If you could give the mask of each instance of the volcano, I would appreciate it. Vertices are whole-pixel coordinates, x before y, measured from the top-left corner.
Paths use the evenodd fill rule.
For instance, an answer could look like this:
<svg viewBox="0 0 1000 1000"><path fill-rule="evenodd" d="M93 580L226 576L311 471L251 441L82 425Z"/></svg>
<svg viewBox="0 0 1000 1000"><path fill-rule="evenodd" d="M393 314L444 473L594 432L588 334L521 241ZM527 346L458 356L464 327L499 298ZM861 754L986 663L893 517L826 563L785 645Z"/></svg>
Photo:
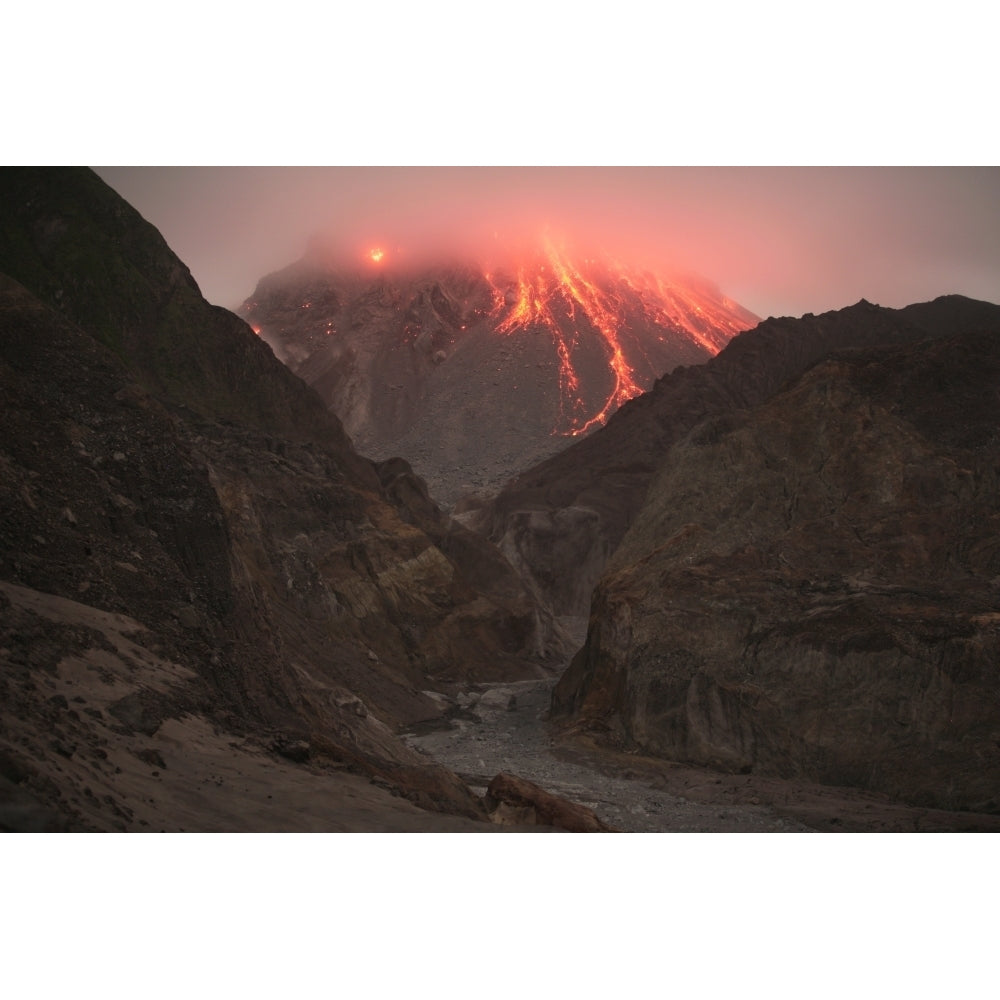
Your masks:
<svg viewBox="0 0 1000 1000"><path fill-rule="evenodd" d="M531 253L496 264L460 262L415 266L385 247L370 246L350 264L332 260L318 244L294 265L263 278L239 311L288 366L314 388L341 421L361 452L382 459L402 454L426 480L438 501L451 504L464 494L493 491L515 474L604 424L623 403L649 389L656 379L680 365L698 364L717 354L735 335L757 324L758 318L702 279L667 277L602 256L579 254L546 236Z"/></svg>

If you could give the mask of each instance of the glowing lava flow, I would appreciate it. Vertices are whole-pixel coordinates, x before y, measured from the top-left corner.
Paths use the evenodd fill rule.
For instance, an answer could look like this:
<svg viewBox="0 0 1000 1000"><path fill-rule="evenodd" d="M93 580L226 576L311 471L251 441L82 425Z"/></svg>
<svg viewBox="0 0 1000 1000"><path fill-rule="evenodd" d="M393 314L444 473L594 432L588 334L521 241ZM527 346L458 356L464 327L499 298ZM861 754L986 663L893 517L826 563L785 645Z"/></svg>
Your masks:
<svg viewBox="0 0 1000 1000"><path fill-rule="evenodd" d="M494 288L494 317L498 318L507 305L510 309L496 327L497 333L508 334L516 330L539 326L548 330L553 337L559 361L560 408L563 418L571 424L569 430L562 432L572 435L581 433L591 422L566 414L567 399L576 411L582 410L583 402L579 396L579 380L574 367L569 343L553 309L555 304L553 300L557 295L562 298L564 307L568 305L570 316L574 317L573 300L546 272L545 266L541 265L531 273L525 266L518 267L515 291L504 293L488 273L486 277Z"/></svg>
<svg viewBox="0 0 1000 1000"><path fill-rule="evenodd" d="M652 317L661 324L682 328L690 338L713 354L722 349L731 338L747 329L756 318L723 296L716 302L677 282L666 280L647 271L640 272L618 263L613 265L622 280L644 300Z"/></svg>
<svg viewBox="0 0 1000 1000"><path fill-rule="evenodd" d="M543 328L553 337L559 364L561 426L553 431L576 437L605 422L617 408L644 391L626 354L625 333L631 350L644 353L640 340L626 326L626 315L641 316L650 323L671 328L714 356L736 333L753 325L754 316L740 314L739 307L689 286L663 280L649 273L632 270L619 263L602 265L592 271L605 277L601 284L550 240L545 239L541 258L533 267L519 266L514 280L502 281L497 274L485 275L493 290L493 315L498 333ZM603 402L588 405L580 390L580 377L573 358L583 339L597 335L613 380Z"/></svg>

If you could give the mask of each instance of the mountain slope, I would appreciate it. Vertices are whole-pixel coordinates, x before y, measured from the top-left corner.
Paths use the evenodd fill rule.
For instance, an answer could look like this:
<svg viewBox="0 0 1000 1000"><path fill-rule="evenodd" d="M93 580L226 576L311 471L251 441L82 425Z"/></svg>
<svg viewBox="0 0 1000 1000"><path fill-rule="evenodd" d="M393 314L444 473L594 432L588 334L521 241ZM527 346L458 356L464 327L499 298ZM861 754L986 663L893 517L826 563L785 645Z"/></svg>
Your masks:
<svg viewBox="0 0 1000 1000"><path fill-rule="evenodd" d="M450 679L537 676L560 654L558 633L508 565L489 544L441 515L404 461L377 466L355 454L336 419L239 319L202 301L183 268L151 228L87 171L0 172L3 261L17 276L0 278L0 387L4 416L0 451L0 576L6 587L0 614L4 663L0 750L5 794L33 801L57 825L100 829L138 824L134 782L154 780L135 752L199 773L205 770L170 733L191 716L229 737L256 767L276 753L289 753L319 770L364 774L427 806L482 819L482 806L452 774L429 767L393 735L397 725L438 716L446 707ZM79 682L81 662L99 678L105 670L111 699L79 691L85 702L71 705L66 688ZM168 813L143 808L146 822L170 822ZM101 785L109 801L83 794ZM219 818L205 815L205 828L218 828ZM248 803L244 827L257 815Z"/></svg>
<svg viewBox="0 0 1000 1000"><path fill-rule="evenodd" d="M554 708L617 742L659 756L737 771L796 777L881 791L922 806L1000 812L1000 618L997 613L1000 552L1000 321L987 330L823 361L762 406L705 420L673 446L632 526L611 558L595 595L587 643L556 687Z"/></svg>
<svg viewBox="0 0 1000 1000"><path fill-rule="evenodd" d="M206 303L186 266L171 251L159 233L90 171L80 167L46 171L29 168L3 168L0 176L4 197L0 215L0 271L9 275L117 354L146 389L198 415L224 419L289 436L318 437L341 446L347 442L337 424L326 419L314 400L289 373L277 369L266 346L246 335L246 327L232 313Z"/></svg>

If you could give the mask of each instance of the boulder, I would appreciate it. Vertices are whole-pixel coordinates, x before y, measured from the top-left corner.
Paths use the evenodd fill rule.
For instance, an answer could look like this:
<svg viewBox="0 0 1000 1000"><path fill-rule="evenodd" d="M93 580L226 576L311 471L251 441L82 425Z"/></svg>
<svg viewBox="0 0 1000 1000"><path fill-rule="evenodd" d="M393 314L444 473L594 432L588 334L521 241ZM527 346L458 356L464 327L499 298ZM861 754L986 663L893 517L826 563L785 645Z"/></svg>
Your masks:
<svg viewBox="0 0 1000 1000"><path fill-rule="evenodd" d="M531 781L502 772L496 775L489 784L484 802L491 819L501 825L535 825L553 827L570 832L614 832L613 828L604 823L592 810L550 793Z"/></svg>

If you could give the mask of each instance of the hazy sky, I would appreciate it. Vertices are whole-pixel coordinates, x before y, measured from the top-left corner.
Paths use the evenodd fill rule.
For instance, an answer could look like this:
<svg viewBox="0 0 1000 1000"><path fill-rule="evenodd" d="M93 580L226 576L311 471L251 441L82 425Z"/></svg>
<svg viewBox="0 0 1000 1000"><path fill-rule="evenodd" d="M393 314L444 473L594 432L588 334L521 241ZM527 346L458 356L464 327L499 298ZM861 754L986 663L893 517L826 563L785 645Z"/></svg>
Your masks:
<svg viewBox="0 0 1000 1000"><path fill-rule="evenodd" d="M259 278L300 258L312 234L325 232L354 254L375 243L388 244L413 256L451 246L484 248L545 226L654 268L668 261L715 281L723 291L760 316L816 313L849 305L862 298L893 308L954 292L1000 303L1000 168L566 167L275 167L101 167L97 173L156 226L192 272L209 301L232 308L251 294Z"/></svg>

